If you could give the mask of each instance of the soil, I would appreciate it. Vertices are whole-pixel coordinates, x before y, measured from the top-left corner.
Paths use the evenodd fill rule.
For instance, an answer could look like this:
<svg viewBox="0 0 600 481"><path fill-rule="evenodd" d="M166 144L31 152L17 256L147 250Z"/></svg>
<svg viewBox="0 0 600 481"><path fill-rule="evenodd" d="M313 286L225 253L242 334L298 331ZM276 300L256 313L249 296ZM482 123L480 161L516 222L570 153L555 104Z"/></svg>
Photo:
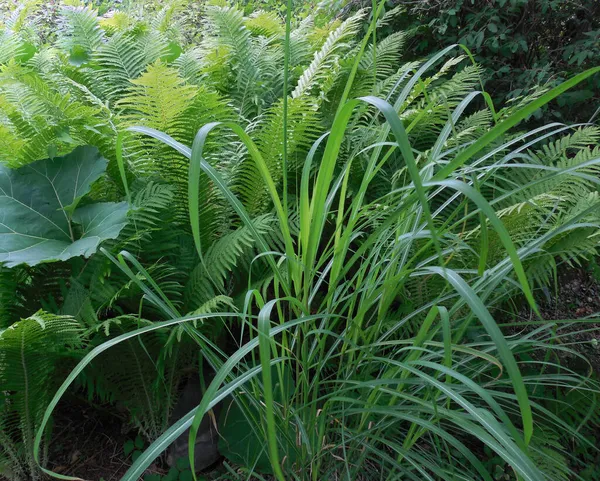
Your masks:
<svg viewBox="0 0 600 481"><path fill-rule="evenodd" d="M557 323L557 334L562 343L577 352L590 363L584 369L591 367L600 378L600 274L595 260L590 266L569 269L559 273L556 287L539 292L537 296L538 306L544 320L555 321L574 319L585 319L587 322L565 323ZM529 306L524 306L517 310L516 315L507 313L503 316L506 322L533 321L537 320L537 316ZM512 333L523 332L521 328L517 326L511 329Z"/></svg>
<svg viewBox="0 0 600 481"><path fill-rule="evenodd" d="M111 406L91 406L83 401L72 397L60 403L55 414L53 435L50 447L49 463L48 467L55 472L64 475L80 477L86 481L117 481L123 476L131 464L131 460L124 454L124 444L129 439L135 438L135 432L128 433L124 428L124 421L117 416L109 412ZM160 472L155 469L151 469L147 472Z"/></svg>
<svg viewBox="0 0 600 481"><path fill-rule="evenodd" d="M85 481L119 481L132 464L131 454L126 455L124 449L125 443L135 439L137 435L136 430L130 428L113 406L92 406L86 400L70 396L59 404L54 415L54 425L47 468L59 474L78 477ZM149 475L166 476L171 468L160 458L149 467L139 479L143 481ZM199 479L205 481L231 479L223 476L226 471L220 461Z"/></svg>

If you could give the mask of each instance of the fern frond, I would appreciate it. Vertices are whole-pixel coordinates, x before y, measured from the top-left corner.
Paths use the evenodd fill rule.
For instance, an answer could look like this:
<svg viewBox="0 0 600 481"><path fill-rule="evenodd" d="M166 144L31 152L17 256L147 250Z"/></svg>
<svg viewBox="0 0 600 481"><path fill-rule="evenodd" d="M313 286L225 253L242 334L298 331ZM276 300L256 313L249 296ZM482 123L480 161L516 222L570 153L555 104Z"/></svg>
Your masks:
<svg viewBox="0 0 600 481"><path fill-rule="evenodd" d="M43 77L47 76L50 78L51 74L55 73L60 69L59 51L52 47L45 47L36 52L32 58L25 64L34 71L39 73Z"/></svg>
<svg viewBox="0 0 600 481"><path fill-rule="evenodd" d="M384 80L395 73L398 70L404 44L405 44L406 36L404 32L396 32L389 35L378 42L375 49L375 54L373 51L373 45L369 45L360 62L359 66L362 71L372 75L372 71L374 67L374 59L376 63L376 77L378 81Z"/></svg>
<svg viewBox="0 0 600 481"><path fill-rule="evenodd" d="M114 11L108 16L104 15L99 21L100 26L104 30L107 37L112 36L119 32L123 32L134 29L136 26L137 20L133 15L126 11Z"/></svg>
<svg viewBox="0 0 600 481"><path fill-rule="evenodd" d="M116 102L116 107L124 109L123 119L130 124L141 120L144 125L176 135L175 129L179 131L184 127L176 124L183 112L197 93L197 88L186 84L185 80L180 77L175 69L168 67L160 59L153 63L149 65L143 74L138 78L131 80L132 86L125 97Z"/></svg>
<svg viewBox="0 0 600 481"><path fill-rule="evenodd" d="M184 79L190 84L195 84L199 86L202 75L202 70L204 65L202 51L197 48L193 49L190 49L184 52L173 62L173 66L178 69L179 76Z"/></svg>
<svg viewBox="0 0 600 481"><path fill-rule="evenodd" d="M194 315L216 313L226 310L235 312L238 310L232 298L224 295L217 295L205 302L192 312L186 315ZM176 342L180 344L185 332L183 326L177 326L170 334L168 339L165 345L170 354ZM210 332L212 336L218 337L219 333L223 327L223 319L219 319L215 317L210 320L210 325L205 326ZM192 321L195 328L199 328L197 320Z"/></svg>
<svg viewBox="0 0 600 481"><path fill-rule="evenodd" d="M16 318L15 315L20 299L17 293L18 283L18 269L9 269L4 267L0 267L0 330L4 329L12 324Z"/></svg>
<svg viewBox="0 0 600 481"><path fill-rule="evenodd" d="M60 314L72 317L88 328L92 328L98 324L98 317L93 305L91 295L88 289L80 282L76 279L71 279L69 288L65 296L63 305L60 309Z"/></svg>
<svg viewBox="0 0 600 481"><path fill-rule="evenodd" d="M129 251L139 256L144 249L145 258L156 261L163 257L168 250L172 247L172 243L165 239L160 243L152 243L153 235L162 230L166 222L173 219L174 188L168 184L164 184L150 180L146 182L136 181L131 187L131 202L134 207L130 215L131 221L122 231L119 237L115 242L115 249Z"/></svg>
<svg viewBox="0 0 600 481"><path fill-rule="evenodd" d="M0 30L0 65L4 64L20 56L24 51L25 47L22 40L19 35L18 35L6 30Z"/></svg>
<svg viewBox="0 0 600 481"><path fill-rule="evenodd" d="M299 79L296 87L292 93L293 98L299 97L305 95L311 95L315 90L319 90L321 84L328 79L331 74L330 70L339 62L341 51L348 47L348 44L358 31L365 13L361 11L346 20L338 27L334 31L330 33L322 47L315 53L311 63Z"/></svg>
<svg viewBox="0 0 600 481"><path fill-rule="evenodd" d="M2 153L11 158L3 159L10 165L17 166L48 156L48 148L52 143L60 153L72 150L73 146L85 143L94 127L96 131L103 130L101 109L88 103L72 85L63 81L59 75L47 75L43 77L29 68L11 62L0 69L0 102L5 118L4 123L4 131L9 134L7 141L15 145L22 144L22 149Z"/></svg>
<svg viewBox="0 0 600 481"><path fill-rule="evenodd" d="M395 18L406 12L405 5L400 4L388 10L387 10L381 18L377 20L377 28L381 28L386 26L393 22Z"/></svg>
<svg viewBox="0 0 600 481"><path fill-rule="evenodd" d="M253 256L252 252L255 241L253 234L247 226L242 226L235 230L223 235L207 250L203 263L199 263L191 273L189 280L185 288L184 303L187 311L194 311L220 293L227 292L225 280L237 266L238 269L248 268L249 262ZM273 230L274 218L270 215L265 215L254 218L253 222L255 229L260 233L265 235Z"/></svg>
<svg viewBox="0 0 600 481"><path fill-rule="evenodd" d="M123 109L123 117L125 125L143 125L164 131L186 145L190 146L199 128L209 122L230 120L234 118L233 110L219 94L206 88L188 84L178 74L176 70L159 61L151 66L135 81L128 94L117 105ZM184 157L160 142L145 136L131 134L126 139L125 152L133 172L146 176L158 176L175 187L175 195L173 208L181 222L186 222L188 218L187 203L188 160ZM207 181L201 184L203 189L200 193L202 210L203 240L209 244L218 223L220 209L217 194L211 183ZM216 142L210 139L206 147L205 158L212 163L217 163L213 156L217 155Z"/></svg>
<svg viewBox="0 0 600 481"><path fill-rule="evenodd" d="M83 328L73 317L56 315L39 311L29 317L14 323L8 328L0 331L0 384L2 388L2 397L8 396L7 403L0 402L0 422L3 434L12 440L4 450L11 454L17 454L20 465L15 467L14 472L26 472L27 480L41 480L42 476L33 457L33 443L37 429L53 393L58 379L55 375L56 370L77 350L81 348Z"/></svg>
<svg viewBox="0 0 600 481"><path fill-rule="evenodd" d="M597 145L600 140L600 128L595 126L578 127L573 133L561 136L558 140L545 144L538 150L532 153L537 160L542 161L547 164L551 164L564 157L585 149L591 145Z"/></svg>
<svg viewBox="0 0 600 481"><path fill-rule="evenodd" d="M18 32L26 28L30 20L30 16L35 13L36 4L37 2L29 0L30 1L19 2L14 10L7 15L6 19L0 19L0 20L4 20L2 26L6 29L12 32Z"/></svg>
<svg viewBox="0 0 600 481"><path fill-rule="evenodd" d="M219 295L207 301L190 314L192 315L199 314L205 314L210 313L217 312L224 307L228 307L233 310L238 310L233 302L232 298L223 295Z"/></svg>
<svg viewBox="0 0 600 481"><path fill-rule="evenodd" d="M540 97L550 89L548 86L542 86L536 85L531 88L527 94L518 96L507 100L506 105L500 110L497 113L499 119L505 118L509 116L531 102L532 102Z"/></svg>
<svg viewBox="0 0 600 481"><path fill-rule="evenodd" d="M289 46L290 64L291 68L295 69L301 66L307 65L311 60L313 52L313 47L309 39L309 34L312 28L314 28L314 22L312 16L308 16L300 22L300 24L290 32L290 41Z"/></svg>
<svg viewBox="0 0 600 481"><path fill-rule="evenodd" d="M36 1L27 1L18 3L16 8L8 15L3 24L0 23L0 65L8 62L12 59L21 62L31 55L31 53L39 43L39 39L35 10L38 6Z"/></svg>
<svg viewBox="0 0 600 481"><path fill-rule="evenodd" d="M443 75L463 59L459 57L449 61L433 76L425 80L422 86L416 86L411 95L403 107L405 109L404 115L407 122L415 122L411 135L412 145L419 150L424 150L433 145L439 133L446 123L454 109L468 93L478 88L482 71L478 65L468 65L448 79ZM428 92L426 96L421 97L426 88Z"/></svg>
<svg viewBox="0 0 600 481"><path fill-rule="evenodd" d="M281 19L275 12L257 11L252 13L249 17L245 19L245 27L255 36L263 36L269 38L281 36L284 32L284 27Z"/></svg>
<svg viewBox="0 0 600 481"><path fill-rule="evenodd" d="M97 70L92 77L95 89L101 96L111 100L116 100L127 92L130 86L130 81L137 78L148 66L160 58L168 54L168 42L163 36L157 33L136 33L125 32L115 34L96 51L92 58L93 64L97 66Z"/></svg>
<svg viewBox="0 0 600 481"><path fill-rule="evenodd" d="M176 373L184 366L177 363L176 357L172 360L176 369L174 377L161 376L159 361L162 349L167 339L167 333L162 331L153 331L142 339L133 339L117 344L115 349L98 357L86 372L86 382L89 392L102 400L119 402L129 411L132 422L148 440L154 440L161 432L168 419L174 400L172 395L181 375ZM130 316L121 316L103 322L96 327L96 342L100 342L145 325L151 325L151 321Z"/></svg>
<svg viewBox="0 0 600 481"><path fill-rule="evenodd" d="M151 30L159 32L171 40L176 41L180 38L182 30L184 26L182 18L178 16L180 10L183 6L183 2L180 0L173 0L169 2L161 9L157 13L150 23Z"/></svg>
<svg viewBox="0 0 600 481"><path fill-rule="evenodd" d="M69 52L73 61L82 63L89 60L94 52L101 46L104 41L104 32L100 26L97 11L89 7L85 6L73 7L65 6L62 10L62 14L59 33L59 39L58 43L59 47Z"/></svg>
<svg viewBox="0 0 600 481"><path fill-rule="evenodd" d="M304 155L319 134L318 115L316 109L317 103L315 99L308 97L290 99L288 103L288 115L287 119L288 131L287 141L288 157L288 170L293 173L299 166ZM281 101L269 109L252 129L258 147L275 183L279 184L283 175L282 167L283 123L283 105ZM253 214L263 213L269 202L269 195L263 183L261 175L252 161L248 160L243 162L235 169L236 183L235 190L238 191L248 211Z"/></svg>
<svg viewBox="0 0 600 481"><path fill-rule="evenodd" d="M202 44L202 49L205 53L205 59L211 59L205 63L203 71L213 85L232 98L242 117L249 118L259 113L277 98L281 90L281 67L283 63L283 50L279 40L271 36L253 36L246 23L241 11L235 8L210 6L207 10L206 24L207 34Z"/></svg>
<svg viewBox="0 0 600 481"><path fill-rule="evenodd" d="M562 169L576 169L579 173L594 176L600 175L600 167L594 164L578 167L586 161L600 157L600 147L589 148L586 142L595 139L597 135L597 128L584 128L535 150L529 150L527 153L529 161L532 165L548 165ZM562 198L568 199L565 205L572 205L579 194L586 193L591 189L595 189L594 183L584 177L566 176L546 178L546 173L537 169L512 169L500 176L495 176L498 180L496 187L508 191L519 185L525 185L533 179L545 179L518 193L518 199L525 199L547 193L553 193ZM506 207L506 202L501 204Z"/></svg>

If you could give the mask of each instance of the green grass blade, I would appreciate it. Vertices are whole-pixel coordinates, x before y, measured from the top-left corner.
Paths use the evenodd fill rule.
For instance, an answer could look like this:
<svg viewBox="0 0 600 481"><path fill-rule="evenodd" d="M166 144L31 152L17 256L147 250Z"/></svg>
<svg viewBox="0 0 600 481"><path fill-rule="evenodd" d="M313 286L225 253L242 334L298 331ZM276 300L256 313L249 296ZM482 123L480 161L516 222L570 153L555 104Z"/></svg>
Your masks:
<svg viewBox="0 0 600 481"><path fill-rule="evenodd" d="M528 445L533 433L533 418L528 395L520 370L511 350L504 336L491 315L483 303L474 292L462 278L462 277L452 270L440 267L426 267L422 271L438 274L449 282L469 306L474 314L479 320L496 346L510 378L517 397L522 419L525 441Z"/></svg>
<svg viewBox="0 0 600 481"><path fill-rule="evenodd" d="M277 444L277 437L274 410L273 385L271 377L271 339L269 335L270 323L270 318L273 307L277 304L278 300L274 299L266 303L259 313L258 319L259 349L260 361L262 368L262 372L264 391L264 400L266 412L267 432L267 440L270 459L273 470L276 477L280 481L285 481L285 477L281 469L280 460Z"/></svg>

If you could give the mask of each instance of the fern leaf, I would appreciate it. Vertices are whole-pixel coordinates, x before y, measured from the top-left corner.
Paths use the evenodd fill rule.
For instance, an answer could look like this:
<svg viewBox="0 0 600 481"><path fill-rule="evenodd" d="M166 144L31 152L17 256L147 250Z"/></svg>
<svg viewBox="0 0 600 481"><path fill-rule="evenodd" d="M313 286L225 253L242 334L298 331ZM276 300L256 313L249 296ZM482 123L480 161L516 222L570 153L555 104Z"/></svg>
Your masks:
<svg viewBox="0 0 600 481"><path fill-rule="evenodd" d="M93 63L98 69L92 78L95 86L95 90L110 100L115 100L127 92L130 86L130 81L137 78L149 65L168 54L168 43L165 37L157 33L138 33L122 32L113 36L98 49L92 57Z"/></svg>
<svg viewBox="0 0 600 481"><path fill-rule="evenodd" d="M225 280L235 268L243 268L240 264L246 256L252 255L255 240L248 226L243 226L224 235L208 249L205 256L204 263L199 263L192 272L185 289L184 304L187 311L194 311L221 292L226 291ZM254 226L260 234L266 234L272 230L273 219L271 215L258 216L253 220ZM246 268L249 261L246 257Z"/></svg>
<svg viewBox="0 0 600 481"><path fill-rule="evenodd" d="M316 100L308 97L290 99L288 103L288 115L287 119L288 129L287 143L289 168L290 173L298 169L302 158L318 135L318 118L316 110ZM253 132L256 142L274 181L278 184L282 178L282 158L283 132L281 127L283 123L283 111L282 102L277 102L253 127ZM255 214L263 213L269 202L269 194L263 184L262 177L252 161L246 159L236 170L236 184L235 189L239 191L245 205L250 213Z"/></svg>
<svg viewBox="0 0 600 481"><path fill-rule="evenodd" d="M91 55L101 46L104 40L104 32L100 27L97 12L89 7L72 7L64 6L62 12L62 18L59 35L59 46L70 53L73 61L82 63L90 59Z"/></svg>
<svg viewBox="0 0 600 481"><path fill-rule="evenodd" d="M358 31L365 13L364 11L360 11L345 21L331 33L319 51L315 52L312 62L304 72L298 81L297 85L292 94L293 98L311 94L314 90L319 89L319 85L329 77L329 71L339 60L340 51L347 47L350 40Z"/></svg>
<svg viewBox="0 0 600 481"><path fill-rule="evenodd" d="M275 38L284 34L284 28L281 19L275 12L257 11L251 14L248 18L246 18L244 23L246 27L254 36L263 36L269 38Z"/></svg>
<svg viewBox="0 0 600 481"><path fill-rule="evenodd" d="M16 469L27 473L28 479L33 481L43 479L33 458L33 440L46 408L53 394L57 379L53 374L60 365L68 358L69 354L81 348L83 330L76 320L67 316L59 316L39 311L28 318L17 322L0 332L0 384L5 397L8 392L9 402L4 404L0 403L0 424L16 445L11 448L9 443L8 451L18 454L20 465Z"/></svg>

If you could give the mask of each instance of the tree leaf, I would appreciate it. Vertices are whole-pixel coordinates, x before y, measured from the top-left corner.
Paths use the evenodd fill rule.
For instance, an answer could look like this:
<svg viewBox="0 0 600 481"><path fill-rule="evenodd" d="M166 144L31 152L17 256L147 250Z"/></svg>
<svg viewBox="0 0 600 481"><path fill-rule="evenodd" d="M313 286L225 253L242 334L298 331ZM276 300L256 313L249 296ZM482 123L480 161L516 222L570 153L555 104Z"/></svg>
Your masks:
<svg viewBox="0 0 600 481"><path fill-rule="evenodd" d="M116 238L126 223L126 218L129 207L126 202L89 204L77 209L78 202L90 191L91 184L104 173L107 163L95 147L83 146L62 157L41 160L14 170L0 165L0 261L9 268L21 264L35 265L44 262L63 260L82 255L88 257L96 251L101 241Z"/></svg>

